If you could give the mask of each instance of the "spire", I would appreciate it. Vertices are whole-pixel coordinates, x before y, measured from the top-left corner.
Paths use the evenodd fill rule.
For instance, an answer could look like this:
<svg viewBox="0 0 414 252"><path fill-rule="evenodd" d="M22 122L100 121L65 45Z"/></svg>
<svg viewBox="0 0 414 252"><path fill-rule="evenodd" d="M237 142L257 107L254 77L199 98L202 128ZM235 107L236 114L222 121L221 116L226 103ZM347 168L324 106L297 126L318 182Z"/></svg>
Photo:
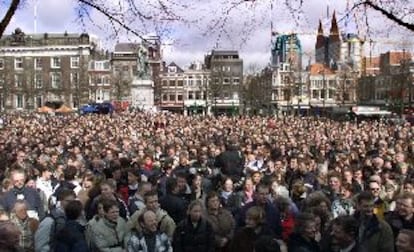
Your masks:
<svg viewBox="0 0 414 252"><path fill-rule="evenodd" d="M317 39L315 47L316 49L324 47L325 43L325 38L323 33L323 29L321 20L319 20L319 24L317 36Z"/></svg>
<svg viewBox="0 0 414 252"><path fill-rule="evenodd" d="M330 34L329 36L330 42L336 42L340 41L339 31L337 22L336 17L336 12L334 11L333 13L331 25Z"/></svg>

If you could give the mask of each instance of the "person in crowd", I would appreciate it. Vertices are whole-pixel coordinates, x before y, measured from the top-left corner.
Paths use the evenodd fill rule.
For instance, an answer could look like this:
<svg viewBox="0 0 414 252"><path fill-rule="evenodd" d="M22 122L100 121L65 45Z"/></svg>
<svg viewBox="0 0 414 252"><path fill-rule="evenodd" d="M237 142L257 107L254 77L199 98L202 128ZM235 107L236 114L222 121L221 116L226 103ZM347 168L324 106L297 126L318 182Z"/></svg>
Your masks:
<svg viewBox="0 0 414 252"><path fill-rule="evenodd" d="M213 228L209 221L203 216L203 202L195 200L191 202L188 207L187 214L187 218L178 224L175 230L173 238L173 252L190 252L194 251L201 252L211 252L215 251L215 236Z"/></svg>
<svg viewBox="0 0 414 252"><path fill-rule="evenodd" d="M174 221L175 223L179 223L180 222L185 218L185 214L187 207L187 202L180 197L179 196L179 189L177 179L178 178L170 177L166 180L166 195L161 198L159 202L160 203L160 207L166 211L171 217Z"/></svg>
<svg viewBox="0 0 414 252"><path fill-rule="evenodd" d="M363 251L369 251L394 252L394 236L391 227L384 221L379 218L374 214L375 202L375 196L369 192L361 192L357 197L357 204L356 211L354 215L359 223L358 234L359 248Z"/></svg>
<svg viewBox="0 0 414 252"><path fill-rule="evenodd" d="M341 192L338 199L334 200L334 202L332 202L331 211L333 215L333 218L344 215L353 215L353 214L355 210L353 196L352 185L348 183L344 183L341 187Z"/></svg>
<svg viewBox="0 0 414 252"><path fill-rule="evenodd" d="M319 243L315 240L317 229L315 221L315 216L309 213L300 213L296 218L295 226L294 231L290 236L288 242L288 252L316 252L320 251Z"/></svg>
<svg viewBox="0 0 414 252"><path fill-rule="evenodd" d="M399 233L397 237L396 244L397 252L413 252L414 250L414 230L410 229L402 229Z"/></svg>
<svg viewBox="0 0 414 252"><path fill-rule="evenodd" d="M100 198L113 200L117 202L120 215L126 221L129 217L129 213L128 208L126 204L121 198L117 196L115 192L116 190L116 181L111 179L108 179L100 184L100 186L101 194L93 199L90 208L87 213L87 217L86 215L87 220L90 220L96 213L97 212L96 203Z"/></svg>
<svg viewBox="0 0 414 252"><path fill-rule="evenodd" d="M129 197L128 204L128 208L131 215L145 207L144 198L145 193L146 193L152 190L152 184L149 182L141 182L137 187L137 189L133 195Z"/></svg>
<svg viewBox="0 0 414 252"><path fill-rule="evenodd" d="M333 220L331 234L330 234L332 238L330 250L328 251L339 251L358 252L360 251L358 247L358 231L359 225L357 220L353 216L347 215L342 215Z"/></svg>
<svg viewBox="0 0 414 252"><path fill-rule="evenodd" d="M66 218L64 210L65 206L71 201L75 200L76 196L73 190L69 189L64 189L66 190L61 190L57 196L57 202L55 207L50 210L50 212L40 223L36 233L35 234L35 251L40 252L45 252L54 251L56 241L55 238L55 234L61 230L64 226L66 222Z"/></svg>
<svg viewBox="0 0 414 252"><path fill-rule="evenodd" d="M23 249L26 252L30 252L34 251L34 235L36 232L39 225L39 221L37 219L29 217L27 212L28 208L24 200L17 200L11 213L10 219L18 228L20 232L19 247Z"/></svg>
<svg viewBox="0 0 414 252"><path fill-rule="evenodd" d="M138 251L149 252L153 251L162 252L172 252L172 246L170 241L167 235L163 233L158 230L158 224L157 220L156 213L151 210L147 209L142 212L138 218L138 223L141 227L141 231L137 232L133 232L128 241L127 246L127 251Z"/></svg>
<svg viewBox="0 0 414 252"><path fill-rule="evenodd" d="M17 200L25 200L27 204L28 210L28 216L41 220L45 215L43 204L40 198L39 194L35 189L29 188L25 186L26 178L26 174L24 170L18 169L20 170L15 170L11 171L10 178L13 185L13 188L5 194L1 203L5 210L9 212L12 210Z"/></svg>
<svg viewBox="0 0 414 252"><path fill-rule="evenodd" d="M89 248L85 236L85 227L80 224L78 220L82 216L83 208L82 204L79 200L74 200L69 202L64 208L66 219L64 227L56 233L56 238L55 252L89 252Z"/></svg>
<svg viewBox="0 0 414 252"><path fill-rule="evenodd" d="M36 181L36 188L40 190L45 194L46 200L48 203L50 199L54 192L54 191L58 185L57 181L53 179L53 170L49 167L45 165L43 166L39 166L39 170L40 174Z"/></svg>
<svg viewBox="0 0 414 252"><path fill-rule="evenodd" d="M117 201L112 199L107 199L105 198L102 203L103 204L104 218L100 218L95 225L91 228L91 236L92 242L96 247L98 251L119 252L125 251L127 239L128 239L127 232L126 223L124 219L120 217L120 213L119 206Z"/></svg>
<svg viewBox="0 0 414 252"><path fill-rule="evenodd" d="M381 184L377 181L371 180L368 185L370 191L374 197L374 204L375 202L374 210L374 214L379 218L382 220L384 220L384 215L386 211L387 207L385 202L381 197L381 193L382 189Z"/></svg>
<svg viewBox="0 0 414 252"><path fill-rule="evenodd" d="M207 214L207 218L210 222L212 226L215 236L215 251L222 252L229 251L228 249L230 242L233 237L235 226L235 220L233 216L229 211L222 207L220 203L219 194L214 191L209 192L206 197Z"/></svg>
<svg viewBox="0 0 414 252"><path fill-rule="evenodd" d="M160 231L168 235L169 238L172 239L176 225L173 219L169 216L167 212L161 208L158 199L158 193L155 190L148 192L144 195L145 207L139 211L136 211L127 222L127 226L128 230L132 230L136 229L139 233L141 231L141 227L138 222L138 218L142 212L148 209L156 213L157 221Z"/></svg>
<svg viewBox="0 0 414 252"><path fill-rule="evenodd" d="M237 227L241 227L245 226L246 213L248 209L254 206L259 206L263 208L266 214L266 224L274 233L276 237L280 238L282 237L282 233L281 220L279 211L268 199L270 191L269 186L266 184L262 183L256 186L254 196L254 201L251 202L243 206L237 219Z"/></svg>
<svg viewBox="0 0 414 252"><path fill-rule="evenodd" d="M21 233L19 229L15 224L10 221L0 221L0 251L11 252L21 252L22 250L23 249L19 247Z"/></svg>
<svg viewBox="0 0 414 252"><path fill-rule="evenodd" d="M396 208L394 211L386 213L385 218L386 222L390 225L396 238L401 229L409 229L414 230L414 194L410 193L404 192L396 198Z"/></svg>
<svg viewBox="0 0 414 252"><path fill-rule="evenodd" d="M247 224L242 228L235 234L234 238L231 242L230 251L249 252L254 251L256 241L264 237L270 237L275 238L275 235L265 222L266 222L266 214L263 208L259 206L253 206L247 210L245 222Z"/></svg>

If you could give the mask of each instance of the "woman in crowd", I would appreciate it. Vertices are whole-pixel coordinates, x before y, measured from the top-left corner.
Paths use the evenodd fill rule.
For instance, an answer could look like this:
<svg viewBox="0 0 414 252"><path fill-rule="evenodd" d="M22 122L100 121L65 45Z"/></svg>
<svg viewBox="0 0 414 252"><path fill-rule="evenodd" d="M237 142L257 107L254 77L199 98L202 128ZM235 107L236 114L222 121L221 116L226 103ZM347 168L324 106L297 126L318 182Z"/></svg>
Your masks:
<svg viewBox="0 0 414 252"><path fill-rule="evenodd" d="M206 200L207 211L208 215L207 218L212 225L215 237L215 252L222 252L229 251L228 246L232 238L235 227L235 220L232 214L221 206L218 193L214 191L212 191L207 195Z"/></svg>
<svg viewBox="0 0 414 252"><path fill-rule="evenodd" d="M230 251L245 252L253 252L255 247L255 242L260 239L264 237L276 238L275 234L267 226L265 222L266 220L265 211L261 207L257 206L253 206L247 210L245 220L246 226L241 229L235 234L234 238L231 243L230 247Z"/></svg>

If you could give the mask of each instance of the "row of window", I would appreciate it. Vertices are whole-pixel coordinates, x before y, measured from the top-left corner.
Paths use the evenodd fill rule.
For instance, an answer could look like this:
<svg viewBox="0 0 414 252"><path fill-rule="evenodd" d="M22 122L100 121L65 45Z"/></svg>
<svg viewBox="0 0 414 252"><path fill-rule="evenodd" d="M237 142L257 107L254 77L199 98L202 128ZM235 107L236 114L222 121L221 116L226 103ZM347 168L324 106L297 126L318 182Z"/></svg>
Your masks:
<svg viewBox="0 0 414 252"><path fill-rule="evenodd" d="M14 57L14 69L17 70L23 70L24 68L24 58L20 57L16 57L15 59ZM61 68L61 58L59 57L52 57L50 60L50 67L54 69L58 69ZM34 69L39 70L41 70L45 61L44 58L34 58L34 62L33 63ZM79 68L80 64L80 58L76 56L74 57L70 57L70 67L74 69ZM2 58L0 58L0 70L3 70L5 67L5 60Z"/></svg>
<svg viewBox="0 0 414 252"><path fill-rule="evenodd" d="M163 94L162 97L162 101L169 102L183 101L183 94ZM189 100L194 100L192 99L199 100L206 100L208 95L204 92L200 92L196 91L198 92L189 92L187 96L188 101ZM237 92L231 93L227 92L223 92L220 96L215 98L222 99L233 99L238 100L239 96Z"/></svg>
<svg viewBox="0 0 414 252"><path fill-rule="evenodd" d="M51 74L50 72L50 77L51 87L54 88L60 88L62 85L62 74L59 72L52 72ZM44 80L43 75L40 73L34 75L33 84L35 89L36 88L43 88L43 84ZM24 75L22 74L15 74L14 77L14 86L17 88L22 88L24 85ZM70 73L70 78L71 86L74 87L79 83L80 77L80 76L78 72L72 72L74 73ZM0 75L0 86L4 86L5 82L4 76Z"/></svg>

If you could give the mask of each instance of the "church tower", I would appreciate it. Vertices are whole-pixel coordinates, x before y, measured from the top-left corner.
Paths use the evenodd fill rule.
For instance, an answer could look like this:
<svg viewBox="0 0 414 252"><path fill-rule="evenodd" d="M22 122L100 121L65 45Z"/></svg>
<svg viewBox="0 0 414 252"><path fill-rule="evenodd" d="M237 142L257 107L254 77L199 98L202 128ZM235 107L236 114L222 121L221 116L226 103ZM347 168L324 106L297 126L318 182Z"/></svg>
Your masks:
<svg viewBox="0 0 414 252"><path fill-rule="evenodd" d="M331 27L329 36L328 57L328 63L329 67L333 69L337 69L337 65L340 60L341 44L341 40L337 22L336 18L336 14L335 11L334 11L331 23Z"/></svg>

